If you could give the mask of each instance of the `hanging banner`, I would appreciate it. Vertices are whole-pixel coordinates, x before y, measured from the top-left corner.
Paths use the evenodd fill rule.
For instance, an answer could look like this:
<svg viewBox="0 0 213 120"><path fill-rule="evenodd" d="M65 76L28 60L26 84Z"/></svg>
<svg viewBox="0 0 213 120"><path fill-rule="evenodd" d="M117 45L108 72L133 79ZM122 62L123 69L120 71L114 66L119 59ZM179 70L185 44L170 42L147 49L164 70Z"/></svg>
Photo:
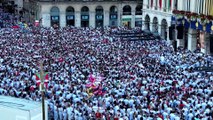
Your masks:
<svg viewBox="0 0 213 120"><path fill-rule="evenodd" d="M34 26L35 25L37 28L39 25L39 20L35 20Z"/></svg>
<svg viewBox="0 0 213 120"><path fill-rule="evenodd" d="M162 7L162 0L159 0L159 6L161 10Z"/></svg>
<svg viewBox="0 0 213 120"><path fill-rule="evenodd" d="M194 29L198 28L196 26L197 21L191 21L190 26L190 28Z"/></svg>
<svg viewBox="0 0 213 120"><path fill-rule="evenodd" d="M184 19L184 28L188 29L190 26L190 22L186 19Z"/></svg>
<svg viewBox="0 0 213 120"><path fill-rule="evenodd" d="M207 33L211 33L212 29L211 31L212 23L213 22L210 22L206 24L206 31Z"/></svg>

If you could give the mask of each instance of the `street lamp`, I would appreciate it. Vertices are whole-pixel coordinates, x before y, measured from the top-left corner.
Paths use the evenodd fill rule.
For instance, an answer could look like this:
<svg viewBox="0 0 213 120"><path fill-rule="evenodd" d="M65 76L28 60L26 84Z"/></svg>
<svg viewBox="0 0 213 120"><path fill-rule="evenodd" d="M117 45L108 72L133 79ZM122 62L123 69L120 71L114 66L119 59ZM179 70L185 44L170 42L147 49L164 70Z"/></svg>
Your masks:
<svg viewBox="0 0 213 120"><path fill-rule="evenodd" d="M43 63L41 60L40 65L40 74L41 80L40 89L42 97L42 120L45 120L45 95L44 82L44 74L43 67Z"/></svg>

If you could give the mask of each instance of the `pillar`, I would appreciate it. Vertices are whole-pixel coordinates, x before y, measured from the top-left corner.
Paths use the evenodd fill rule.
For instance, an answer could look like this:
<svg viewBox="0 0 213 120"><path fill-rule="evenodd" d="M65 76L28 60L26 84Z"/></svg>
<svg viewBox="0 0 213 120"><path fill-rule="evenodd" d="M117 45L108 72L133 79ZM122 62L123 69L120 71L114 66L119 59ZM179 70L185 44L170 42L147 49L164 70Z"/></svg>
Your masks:
<svg viewBox="0 0 213 120"><path fill-rule="evenodd" d="M161 37L162 36L162 38L163 38L162 34L161 36L162 28L162 24L159 24L158 22L158 33ZM162 23L162 22L161 21L161 23Z"/></svg>
<svg viewBox="0 0 213 120"><path fill-rule="evenodd" d="M61 11L60 14L60 27L65 27L66 25L66 16L65 11Z"/></svg>
<svg viewBox="0 0 213 120"><path fill-rule="evenodd" d="M184 10L183 1L185 2L185 0L179 0L178 3L178 10Z"/></svg>
<svg viewBox="0 0 213 120"><path fill-rule="evenodd" d="M131 14L132 14L131 23L131 28L134 28L135 26L135 11L132 11Z"/></svg>
<svg viewBox="0 0 213 120"><path fill-rule="evenodd" d="M90 11L89 14L89 27L91 27L95 28L95 21L96 23L95 16L95 11Z"/></svg>
<svg viewBox="0 0 213 120"><path fill-rule="evenodd" d="M45 27L50 27L51 26L50 19L50 14L48 13L42 13L42 26Z"/></svg>
<svg viewBox="0 0 213 120"><path fill-rule="evenodd" d="M177 47L181 47L179 46L184 47L185 47L184 44L184 39L177 39Z"/></svg>
<svg viewBox="0 0 213 120"><path fill-rule="evenodd" d="M197 2L199 1L192 0L194 1L190 1L190 11L195 12L196 12L196 6L195 8L196 4L199 4Z"/></svg>
<svg viewBox="0 0 213 120"><path fill-rule="evenodd" d="M118 8L118 18L117 21L118 19L117 23L118 21L117 25L119 26L122 26L121 20L122 18L122 5L119 5Z"/></svg>
<svg viewBox="0 0 213 120"><path fill-rule="evenodd" d="M148 8L148 0L143 0L143 8L146 8L144 9Z"/></svg>
<svg viewBox="0 0 213 120"><path fill-rule="evenodd" d="M81 27L81 15L80 11L76 11L75 14L75 27Z"/></svg>
<svg viewBox="0 0 213 120"><path fill-rule="evenodd" d="M104 11L104 26L109 26L109 22L110 16L109 15L109 11Z"/></svg>
<svg viewBox="0 0 213 120"><path fill-rule="evenodd" d="M146 26L145 17L146 15L144 11L143 10L142 19L142 30L146 30L147 29Z"/></svg>
<svg viewBox="0 0 213 120"><path fill-rule="evenodd" d="M192 51L196 50L197 46L197 31L192 29L189 29L188 34L188 44L187 48L191 51Z"/></svg>
<svg viewBox="0 0 213 120"><path fill-rule="evenodd" d="M210 37L209 33L205 33L203 37L204 37L203 42L201 39L200 43L201 41L200 45L201 43L201 52L205 53L206 54L210 54Z"/></svg>
<svg viewBox="0 0 213 120"><path fill-rule="evenodd" d="M153 0L153 8L151 9L155 10L155 7L156 7L158 6L155 6L156 4L157 1L155 0Z"/></svg>

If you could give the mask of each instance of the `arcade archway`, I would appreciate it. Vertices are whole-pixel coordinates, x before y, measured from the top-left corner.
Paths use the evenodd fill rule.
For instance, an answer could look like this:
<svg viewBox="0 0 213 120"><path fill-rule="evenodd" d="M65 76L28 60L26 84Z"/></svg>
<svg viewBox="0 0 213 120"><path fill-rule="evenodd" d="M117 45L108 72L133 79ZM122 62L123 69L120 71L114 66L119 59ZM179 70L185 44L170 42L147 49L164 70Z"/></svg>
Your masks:
<svg viewBox="0 0 213 120"><path fill-rule="evenodd" d="M166 20L164 18L161 22L161 33L162 39L163 37L166 41L167 39L167 31L168 25Z"/></svg>
<svg viewBox="0 0 213 120"><path fill-rule="evenodd" d="M118 8L115 6L111 6L110 9L110 13L109 24L111 27L116 26L118 26L118 22L117 24L118 18Z"/></svg>
<svg viewBox="0 0 213 120"><path fill-rule="evenodd" d="M75 26L75 11L73 7L69 6L66 10L66 24L69 26Z"/></svg>
<svg viewBox="0 0 213 120"><path fill-rule="evenodd" d="M96 25L94 26L99 27L103 27L104 16L103 11L104 11L102 6L97 6L95 10L96 12L96 16L95 21L96 19Z"/></svg>
<svg viewBox="0 0 213 120"><path fill-rule="evenodd" d="M153 18L152 31L154 33L158 33L158 21L157 17L155 17Z"/></svg>
<svg viewBox="0 0 213 120"><path fill-rule="evenodd" d="M58 7L55 6L51 8L50 12L51 22L51 26L59 26L59 21L60 19L59 14L60 16L60 11Z"/></svg>
<svg viewBox="0 0 213 120"><path fill-rule="evenodd" d="M145 17L144 26L145 26L145 30L151 31L150 30L150 18L147 14Z"/></svg>
<svg viewBox="0 0 213 120"><path fill-rule="evenodd" d="M123 15L122 22L123 26L130 28L131 28L131 15L130 17L131 13L131 6L127 5L126 4L123 8Z"/></svg>
<svg viewBox="0 0 213 120"><path fill-rule="evenodd" d="M81 8L81 27L89 27L89 8L86 6L85 6Z"/></svg>

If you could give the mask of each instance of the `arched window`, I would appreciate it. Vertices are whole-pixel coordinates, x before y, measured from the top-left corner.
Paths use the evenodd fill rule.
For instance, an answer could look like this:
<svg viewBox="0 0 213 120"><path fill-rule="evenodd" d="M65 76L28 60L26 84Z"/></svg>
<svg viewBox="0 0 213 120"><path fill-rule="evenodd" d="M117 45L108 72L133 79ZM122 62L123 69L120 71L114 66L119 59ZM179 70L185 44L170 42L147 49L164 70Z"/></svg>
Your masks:
<svg viewBox="0 0 213 120"><path fill-rule="evenodd" d="M153 20L153 27L152 32L154 33L158 33L158 21L157 17L154 17Z"/></svg>
<svg viewBox="0 0 213 120"><path fill-rule="evenodd" d="M95 10L96 12L96 19L95 17L96 21L96 27L103 27L103 21L104 17L103 12L104 11L102 6L97 6Z"/></svg>
<svg viewBox="0 0 213 120"><path fill-rule="evenodd" d="M66 21L67 25L69 25L74 26L75 24L75 11L73 7L69 6L66 10Z"/></svg>
<svg viewBox="0 0 213 120"><path fill-rule="evenodd" d="M135 15L142 15L142 5L137 5L136 10L134 11L136 11Z"/></svg>
<svg viewBox="0 0 213 120"><path fill-rule="evenodd" d="M128 5L127 5L123 7L123 15L131 15L131 7Z"/></svg>
<svg viewBox="0 0 213 120"><path fill-rule="evenodd" d="M50 11L51 21L51 26L59 26L59 24L60 16L59 18L60 11L58 7L54 6L55 7L52 7Z"/></svg>
<svg viewBox="0 0 213 120"><path fill-rule="evenodd" d="M117 26L118 14L117 16L118 12L118 8L115 6L111 6L110 9L110 16L109 21L110 19L109 23L110 21L110 26Z"/></svg>
<svg viewBox="0 0 213 120"><path fill-rule="evenodd" d="M163 19L161 22L161 33L162 39L163 37L166 41L167 39L167 29L168 25L166 19Z"/></svg>
<svg viewBox="0 0 213 120"><path fill-rule="evenodd" d="M89 27L89 8L86 6L85 6L81 8L81 27Z"/></svg>
<svg viewBox="0 0 213 120"><path fill-rule="evenodd" d="M145 17L145 24L144 22L145 26L145 30L149 30L150 32L150 18L147 14Z"/></svg>
<svg viewBox="0 0 213 120"><path fill-rule="evenodd" d="M87 6L83 6L85 7L82 7L81 12L84 13L88 13L89 12L89 8Z"/></svg>

